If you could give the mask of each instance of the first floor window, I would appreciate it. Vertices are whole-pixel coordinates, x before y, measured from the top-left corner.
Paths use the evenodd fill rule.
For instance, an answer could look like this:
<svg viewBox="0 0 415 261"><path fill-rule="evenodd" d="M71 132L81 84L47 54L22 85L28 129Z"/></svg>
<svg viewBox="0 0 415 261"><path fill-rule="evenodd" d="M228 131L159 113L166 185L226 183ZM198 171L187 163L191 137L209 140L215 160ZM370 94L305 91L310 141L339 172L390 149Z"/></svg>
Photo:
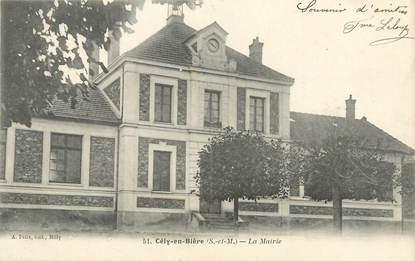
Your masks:
<svg viewBox="0 0 415 261"><path fill-rule="evenodd" d="M264 132L264 108L265 100L264 98L254 97L250 97L250 110L249 114L250 126L250 130L252 130L260 132Z"/></svg>
<svg viewBox="0 0 415 261"><path fill-rule="evenodd" d="M163 191L167 192L170 191L170 170L171 152L161 151L154 151L153 154L153 191Z"/></svg>
<svg viewBox="0 0 415 261"><path fill-rule="evenodd" d="M171 116L172 90L172 86L163 84L155 84L155 118L154 116L155 121L160 122L171 123Z"/></svg>
<svg viewBox="0 0 415 261"><path fill-rule="evenodd" d="M82 136L52 133L51 136L50 167L48 168L50 169L49 182L58 183L64 183L81 184L81 162L82 140Z"/></svg>
<svg viewBox="0 0 415 261"><path fill-rule="evenodd" d="M205 91L204 102L204 125L207 127L221 127L220 118L220 92L207 90Z"/></svg>

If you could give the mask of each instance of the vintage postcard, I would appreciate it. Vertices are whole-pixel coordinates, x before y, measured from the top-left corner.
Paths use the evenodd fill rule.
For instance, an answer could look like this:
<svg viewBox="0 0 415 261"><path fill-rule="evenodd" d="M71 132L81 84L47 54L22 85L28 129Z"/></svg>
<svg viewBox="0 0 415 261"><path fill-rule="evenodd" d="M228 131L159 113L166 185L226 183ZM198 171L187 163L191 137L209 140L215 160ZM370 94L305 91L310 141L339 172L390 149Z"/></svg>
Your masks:
<svg viewBox="0 0 415 261"><path fill-rule="evenodd" d="M1 0L1 106L0 151L0 260L369 260L406 261L415 260L415 2L411 0L145 0L65 0L21 1Z"/></svg>

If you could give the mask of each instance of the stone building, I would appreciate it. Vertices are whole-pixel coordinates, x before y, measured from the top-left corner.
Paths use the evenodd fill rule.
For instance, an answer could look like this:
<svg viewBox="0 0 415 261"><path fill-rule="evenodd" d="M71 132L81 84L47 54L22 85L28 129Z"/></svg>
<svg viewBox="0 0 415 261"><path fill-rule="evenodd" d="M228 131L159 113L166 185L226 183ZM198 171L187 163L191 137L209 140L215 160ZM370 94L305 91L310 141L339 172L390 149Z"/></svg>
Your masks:
<svg viewBox="0 0 415 261"><path fill-rule="evenodd" d="M31 129L14 123L1 138L2 162L0 176L0 201L1 229L13 229L35 226L43 228L70 229L173 230L189 230L189 224L202 220L204 213L232 212L232 203L224 202L213 206L200 201L193 191L197 188L193 178L197 170L198 150L223 127L232 126L239 130L259 130L269 137L305 141L324 139L333 124L341 128L348 125L356 134L369 138L376 144L383 140L385 156L400 168L402 162L413 154L413 150L364 119L354 119L354 100L349 97L346 118L290 112L290 89L295 80L262 64L262 43L256 37L249 47L249 57L225 45L228 32L215 22L200 30L196 30L185 24L181 15L168 17L166 26L133 49L121 55L116 44L112 45L109 73L99 75L95 80L99 88L90 92L90 102L81 100L74 110L59 100L52 106L54 117L33 119ZM292 226L311 223L324 226L325 222L331 220L331 203L310 201L304 194L304 186L298 185L291 188L290 198L285 200L266 199L255 202L242 200L240 204L241 218L249 221L252 228ZM395 226L401 219L401 196L394 191L396 202L344 201L344 220L349 221L372 221Z"/></svg>

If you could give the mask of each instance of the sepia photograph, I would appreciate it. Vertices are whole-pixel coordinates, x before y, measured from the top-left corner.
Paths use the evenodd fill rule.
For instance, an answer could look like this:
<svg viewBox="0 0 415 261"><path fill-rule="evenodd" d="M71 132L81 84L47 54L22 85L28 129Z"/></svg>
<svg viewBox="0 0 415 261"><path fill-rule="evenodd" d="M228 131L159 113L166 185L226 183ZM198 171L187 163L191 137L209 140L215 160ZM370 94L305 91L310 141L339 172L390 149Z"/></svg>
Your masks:
<svg viewBox="0 0 415 261"><path fill-rule="evenodd" d="M133 0L0 0L1 21L0 141L0 260L264 260L327 261L340 260L415 261L415 2L411 0Z"/></svg>

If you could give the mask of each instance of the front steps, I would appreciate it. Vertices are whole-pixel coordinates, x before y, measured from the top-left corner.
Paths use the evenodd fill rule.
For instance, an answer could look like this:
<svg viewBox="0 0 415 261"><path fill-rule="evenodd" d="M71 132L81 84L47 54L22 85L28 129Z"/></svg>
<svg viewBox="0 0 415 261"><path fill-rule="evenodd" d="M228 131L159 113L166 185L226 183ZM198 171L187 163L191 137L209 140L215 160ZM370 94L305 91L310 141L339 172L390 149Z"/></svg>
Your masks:
<svg viewBox="0 0 415 261"><path fill-rule="evenodd" d="M216 214L202 214L206 221L206 228L212 230L234 231L238 229L238 225L235 222L232 217L228 217L224 215Z"/></svg>
<svg viewBox="0 0 415 261"><path fill-rule="evenodd" d="M192 215L192 222L194 227L197 227L198 230L205 231L229 232L236 232L243 228L247 228L247 222L244 222L239 216L238 222L235 222L232 215L228 214L213 214L194 212Z"/></svg>

